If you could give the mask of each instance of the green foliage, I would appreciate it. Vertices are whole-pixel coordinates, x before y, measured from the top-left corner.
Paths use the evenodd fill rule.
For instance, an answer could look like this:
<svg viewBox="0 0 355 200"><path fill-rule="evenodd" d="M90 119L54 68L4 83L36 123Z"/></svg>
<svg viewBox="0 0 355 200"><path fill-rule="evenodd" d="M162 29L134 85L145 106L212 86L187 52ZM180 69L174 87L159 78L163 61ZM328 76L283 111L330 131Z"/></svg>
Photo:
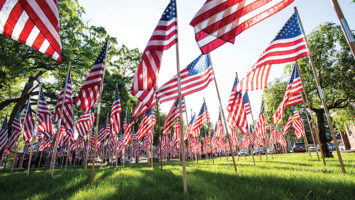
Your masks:
<svg viewBox="0 0 355 200"><path fill-rule="evenodd" d="M300 199L354 199L355 175L355 169L353 162L355 155L350 153L344 153L343 158L347 173L342 174L337 159L326 159L328 166L323 166L313 152L313 159L304 153L280 155L272 159L269 155L267 161L263 155L262 162L255 156L256 164L254 168L251 157L241 158L237 161L238 173L234 172L232 161L224 158L214 160L214 166L211 160L201 160L193 165L187 161L187 172L188 194L183 195L182 176L182 167L177 162L169 163L164 163L163 171L160 171L160 164L154 162L154 169L146 164L128 165L116 169L109 166L97 167L94 184L90 184L91 169L85 170L81 167L68 167L66 172L62 169L55 169L55 178L52 178L48 169L33 170L28 177L25 171L18 171L11 175L7 172L0 174L1 199L289 199L293 200Z"/></svg>

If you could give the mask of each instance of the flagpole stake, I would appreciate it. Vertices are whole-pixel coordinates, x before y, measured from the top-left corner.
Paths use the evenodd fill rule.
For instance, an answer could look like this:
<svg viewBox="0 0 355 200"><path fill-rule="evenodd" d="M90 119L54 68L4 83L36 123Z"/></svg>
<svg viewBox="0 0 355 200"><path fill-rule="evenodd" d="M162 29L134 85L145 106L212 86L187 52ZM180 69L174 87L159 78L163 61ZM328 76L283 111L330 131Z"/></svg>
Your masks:
<svg viewBox="0 0 355 200"><path fill-rule="evenodd" d="M157 101L156 104L157 116L158 132L159 136L159 140L160 146L159 145L160 151L160 156L161 172L163 169L163 164L162 149L161 137L160 124L160 119L159 104L158 106L159 102L157 97L156 100Z"/></svg>
<svg viewBox="0 0 355 200"><path fill-rule="evenodd" d="M338 158L340 165L341 168L343 173L346 173L342 158L338 145L338 142L335 136L332 123L330 119L329 111L324 99L322 89L320 85L319 81L315 67L308 44L307 38L305 37L307 49L309 53L309 57L311 64L312 69L315 79L318 89L318 93L321 100L323 106L331 134L333 140L335 145ZM297 13L301 27L302 33L305 34L302 22L300 17L298 13L298 11L296 7L294 7L296 13Z"/></svg>
<svg viewBox="0 0 355 200"><path fill-rule="evenodd" d="M237 167L235 162L234 153L232 149L232 146L228 129L223 108L221 101L221 99L218 86L216 79L216 77L215 75L213 65L211 60L211 66L214 77L214 81L217 94L219 101L220 107L222 114L223 119L225 128L227 133L227 137L229 144L232 157L234 169L236 173L237 171ZM208 52L208 55L210 58L209 54Z"/></svg>

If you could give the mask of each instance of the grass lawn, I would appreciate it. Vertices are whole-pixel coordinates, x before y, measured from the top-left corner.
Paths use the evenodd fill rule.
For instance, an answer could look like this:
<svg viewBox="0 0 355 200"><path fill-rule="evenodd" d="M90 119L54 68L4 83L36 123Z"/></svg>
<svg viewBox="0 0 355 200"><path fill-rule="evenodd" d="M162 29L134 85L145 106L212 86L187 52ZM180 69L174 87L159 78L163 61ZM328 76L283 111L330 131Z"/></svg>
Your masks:
<svg viewBox="0 0 355 200"><path fill-rule="evenodd" d="M64 169L56 169L54 178L51 178L49 169L33 170L28 177L25 171L18 171L11 175L7 172L0 174L0 199L14 200L19 199L289 199L293 200L304 199L355 199L355 153L342 153L347 174L342 174L336 158L327 159L327 166L323 166L321 161L317 160L314 153L312 159L305 153L279 155L272 159L269 155L267 161L263 155L261 161L256 157L256 167L252 162L251 157L242 157L237 161L238 173L234 172L231 157L227 162L226 158L216 159L213 166L211 160L202 160L192 166L191 162L187 162L188 195L184 195L182 191L182 169L179 163L164 163L164 170L160 171L160 163L154 163L154 169L146 164L129 165L124 168L98 167L96 171L96 180L94 184L90 184L91 169L86 171L82 167L70 168L64 173Z"/></svg>

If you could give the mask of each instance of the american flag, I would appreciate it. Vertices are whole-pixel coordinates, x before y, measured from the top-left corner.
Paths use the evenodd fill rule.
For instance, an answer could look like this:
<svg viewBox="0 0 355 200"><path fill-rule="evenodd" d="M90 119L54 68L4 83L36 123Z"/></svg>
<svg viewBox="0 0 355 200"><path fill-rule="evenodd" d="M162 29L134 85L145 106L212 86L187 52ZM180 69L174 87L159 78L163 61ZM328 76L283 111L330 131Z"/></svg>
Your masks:
<svg viewBox="0 0 355 200"><path fill-rule="evenodd" d="M151 103L150 105L144 104L142 103L144 102L138 101L138 102L132 114L133 121L136 121L140 115L144 114L144 113L155 105L156 105L156 98L154 98Z"/></svg>
<svg viewBox="0 0 355 200"><path fill-rule="evenodd" d="M284 126L283 130L284 134L287 134L290 128L293 121L293 116L289 116L289 118L287 122Z"/></svg>
<svg viewBox="0 0 355 200"><path fill-rule="evenodd" d="M247 134L248 130L248 127L247 116L245 112L244 100L241 92L237 92L232 89L227 107L228 115L227 121L229 122L229 126L232 131L237 128L241 130L243 134ZM238 80L236 76L233 86L234 87L238 82Z"/></svg>
<svg viewBox="0 0 355 200"><path fill-rule="evenodd" d="M60 93L57 103L56 103L54 120L57 122L59 122L59 120L63 120L61 122L61 126L64 127L65 130L73 129L73 125L74 123L73 119L74 115L73 110L72 91L71 80L70 70L67 75L68 77L66 93L64 96L65 83L64 82L63 87ZM60 114L63 101L63 97L64 98L63 117L64 118L60 119ZM65 95L65 99L64 97Z"/></svg>
<svg viewBox="0 0 355 200"><path fill-rule="evenodd" d="M115 137L115 136L111 130L111 128L109 118L106 119L105 129L107 136L114 137Z"/></svg>
<svg viewBox="0 0 355 200"><path fill-rule="evenodd" d="M137 136L138 140L140 140L147 134L153 134L150 132L154 131L152 130L156 122L153 110L151 107L150 109L146 111L141 121L141 123L136 134L136 138Z"/></svg>
<svg viewBox="0 0 355 200"><path fill-rule="evenodd" d="M82 137L79 136L75 142L73 146L72 150L75 150L80 147L83 147L85 143L85 139L86 138Z"/></svg>
<svg viewBox="0 0 355 200"><path fill-rule="evenodd" d="M106 128L106 121L100 130L99 130L97 138L97 145L100 144L102 144L108 136L109 136L107 131Z"/></svg>
<svg viewBox="0 0 355 200"><path fill-rule="evenodd" d="M43 53L61 63L61 43L59 33L59 17L57 0L38 1L32 0L0 0L0 33L15 40L27 45L40 52Z"/></svg>
<svg viewBox="0 0 355 200"><path fill-rule="evenodd" d="M265 118L263 103L262 101L261 109L257 123L255 130L258 135L259 138L265 138L266 131Z"/></svg>
<svg viewBox="0 0 355 200"><path fill-rule="evenodd" d="M289 83L282 101L274 115L273 114L272 121L274 123L281 123L282 117L283 117L283 113L285 108L290 106L302 103L303 101L302 93L301 92L303 89L302 81L301 81L297 65L295 64Z"/></svg>
<svg viewBox="0 0 355 200"><path fill-rule="evenodd" d="M135 132L134 134L134 129L132 126L133 130L132 143L133 149L136 154L139 152L139 142L138 137L137 139Z"/></svg>
<svg viewBox="0 0 355 200"><path fill-rule="evenodd" d="M2 127L0 131L0 152L4 149L8 141L8 128L7 115L6 115L5 119L2 125Z"/></svg>
<svg viewBox="0 0 355 200"><path fill-rule="evenodd" d="M207 0L191 21L190 25L194 27L196 41L202 53L205 54L212 51L227 42L234 43L235 37L247 29L278 12L293 2L295 0L259 0L239 1L233 0Z"/></svg>
<svg viewBox="0 0 355 200"><path fill-rule="evenodd" d="M146 134L145 136L144 134L142 149L146 150L144 151L149 151L151 144L150 134Z"/></svg>
<svg viewBox="0 0 355 200"><path fill-rule="evenodd" d="M131 123L130 122L127 110L126 112L126 116L124 120L123 126L124 132L124 145L128 145L132 139L132 128L133 124Z"/></svg>
<svg viewBox="0 0 355 200"><path fill-rule="evenodd" d="M247 92L245 92L243 96L244 106L245 114L247 115L251 114L251 107L249 101L249 97Z"/></svg>
<svg viewBox="0 0 355 200"><path fill-rule="evenodd" d="M34 119L32 115L32 110L30 105L30 101L29 99L25 109L25 113L23 121L24 121L24 125L23 123L24 128L24 132L23 137L25 141L30 142L35 140L35 136L34 131L35 133L34 129L35 123Z"/></svg>
<svg viewBox="0 0 355 200"><path fill-rule="evenodd" d="M181 84L181 95L184 96L200 91L204 89L208 86L210 82L214 80L213 72L211 62L208 54L204 55L201 55L197 58L184 69L180 72L181 78L180 76ZM176 75L166 83L159 88L157 92L157 96L160 103L176 99L178 98L178 82L177 75Z"/></svg>
<svg viewBox="0 0 355 200"><path fill-rule="evenodd" d="M105 69L107 55L108 43L108 39L107 37L106 41L94 63L89 73L74 102L76 105L82 107L84 113L90 110L98 100L99 98L100 93L101 85L103 81L103 77Z"/></svg>
<svg viewBox="0 0 355 200"><path fill-rule="evenodd" d="M179 99L176 99L173 104L165 120L163 127L163 135L167 135L170 134L171 130L171 129L173 126L173 125L177 118L178 119L180 115L179 110ZM183 112L187 112L185 110L185 102L183 97L182 100L182 108Z"/></svg>
<svg viewBox="0 0 355 200"><path fill-rule="evenodd" d="M43 137L40 142L39 149L39 151L43 151L47 148L51 146L51 142L52 143L50 138L47 137Z"/></svg>
<svg viewBox="0 0 355 200"><path fill-rule="evenodd" d="M235 91L260 89L267 88L267 81L269 73L270 68L272 64L280 64L295 61L301 57L305 57L309 55L306 44L305 36L302 32L297 13L294 13L282 28L274 39L269 45L267 49L263 52L258 60L254 65L249 73L240 82L235 88ZM260 73L262 68L263 72L261 75ZM259 84L264 83L263 86Z"/></svg>
<svg viewBox="0 0 355 200"><path fill-rule="evenodd" d="M304 128L303 121L298 112L295 108L293 111L294 113L294 117L293 117L294 119L293 126L295 130L294 133L297 139L299 139L303 136L305 136L305 132Z"/></svg>
<svg viewBox="0 0 355 200"><path fill-rule="evenodd" d="M203 103L197 118L195 123L193 132L194 136L194 137L198 137L200 134L200 132L201 126L209 121L210 121L210 119L206 103L205 102Z"/></svg>
<svg viewBox="0 0 355 200"><path fill-rule="evenodd" d="M221 119L221 114L219 114L219 116L215 126L215 135L219 138L223 137L224 136L223 131L223 125Z"/></svg>
<svg viewBox="0 0 355 200"><path fill-rule="evenodd" d="M242 139L243 143L242 141L243 147L244 148L248 148L250 144L250 140L248 139L247 134L243 134Z"/></svg>
<svg viewBox="0 0 355 200"><path fill-rule="evenodd" d="M116 88L115 93L115 94L111 111L110 120L111 125L112 127L112 131L114 135L118 134L120 130L120 114L122 110L121 109L121 105L119 96L118 92L118 88Z"/></svg>
<svg viewBox="0 0 355 200"><path fill-rule="evenodd" d="M249 133L249 137L250 141L253 146L257 146L256 140L252 132L252 129Z"/></svg>
<svg viewBox="0 0 355 200"><path fill-rule="evenodd" d="M171 0L170 2L164 11L142 55L142 59L134 76L134 77L131 89L131 93L137 98L145 105L151 105L155 95L154 96L162 57L164 51L168 49L172 46L177 42L177 28L176 5L175 0Z"/></svg>
<svg viewBox="0 0 355 200"><path fill-rule="evenodd" d="M30 146L30 142L26 141L25 140L25 144L23 149L23 153L26 155L30 154L29 153Z"/></svg>
<svg viewBox="0 0 355 200"><path fill-rule="evenodd" d="M176 121L175 127L174 130L174 134L172 138L172 140L180 146L181 137L180 132L180 117L178 117Z"/></svg>
<svg viewBox="0 0 355 200"><path fill-rule="evenodd" d="M17 111L16 115L11 125L11 134L6 148L9 152L15 147L16 143L18 140L21 134L21 128L20 115L20 111Z"/></svg>
<svg viewBox="0 0 355 200"><path fill-rule="evenodd" d="M45 99L43 91L41 89L39 97L38 110L38 122L37 131L38 133L42 133L45 137L50 138L53 134L52 123L51 118L51 114L49 110L48 105Z"/></svg>
<svg viewBox="0 0 355 200"><path fill-rule="evenodd" d="M91 111L83 113L81 115L76 125L76 129L78 133L79 137L83 137L87 135L92 129L95 117L94 108L92 108Z"/></svg>
<svg viewBox="0 0 355 200"><path fill-rule="evenodd" d="M185 140L190 137L188 136L193 133L192 132L192 131L195 124L196 119L195 114L194 114L191 119L189 123L187 128L185 129L184 134L184 140Z"/></svg>

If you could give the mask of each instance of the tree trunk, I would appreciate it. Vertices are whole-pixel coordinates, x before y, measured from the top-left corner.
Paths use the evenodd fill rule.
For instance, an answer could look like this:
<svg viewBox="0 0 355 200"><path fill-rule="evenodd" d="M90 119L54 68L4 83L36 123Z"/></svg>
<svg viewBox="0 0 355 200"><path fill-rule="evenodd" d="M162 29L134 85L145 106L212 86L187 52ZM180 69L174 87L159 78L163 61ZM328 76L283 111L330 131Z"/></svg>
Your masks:
<svg viewBox="0 0 355 200"><path fill-rule="evenodd" d="M319 133L320 141L322 144L322 149L325 155L325 157L333 157L332 153L330 152L328 148L326 135L325 126L324 115L323 117L324 111L322 112L316 112L317 122L317 126Z"/></svg>

